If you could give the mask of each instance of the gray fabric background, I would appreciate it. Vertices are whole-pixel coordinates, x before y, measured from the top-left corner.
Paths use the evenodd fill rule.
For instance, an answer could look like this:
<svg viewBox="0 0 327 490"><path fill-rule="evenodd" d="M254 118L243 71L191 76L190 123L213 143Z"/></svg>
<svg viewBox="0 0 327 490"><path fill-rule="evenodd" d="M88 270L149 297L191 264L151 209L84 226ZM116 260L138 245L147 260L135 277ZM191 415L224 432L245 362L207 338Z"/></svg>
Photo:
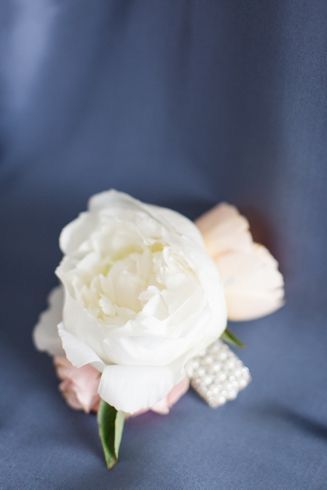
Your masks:
<svg viewBox="0 0 327 490"><path fill-rule="evenodd" d="M0 214L1 307L0 382L0 489L327 489L327 330L326 259L327 109L326 94L327 4L324 0L222 1L2 0L0 8ZM71 411L57 393L57 384L49 358L34 351L30 336L49 289L55 284L53 271L60 258L57 240L60 229L83 208L89 195L113 186L144 200L172 207L193 219L221 199L237 204L248 216L258 238L271 248L278 258L286 278L288 306L273 316L233 327L248 347L239 354L252 371L254 382L235 402L215 411L190 392L167 417L148 414L127 422L121 450L121 461L111 474L104 469L95 418Z"/></svg>

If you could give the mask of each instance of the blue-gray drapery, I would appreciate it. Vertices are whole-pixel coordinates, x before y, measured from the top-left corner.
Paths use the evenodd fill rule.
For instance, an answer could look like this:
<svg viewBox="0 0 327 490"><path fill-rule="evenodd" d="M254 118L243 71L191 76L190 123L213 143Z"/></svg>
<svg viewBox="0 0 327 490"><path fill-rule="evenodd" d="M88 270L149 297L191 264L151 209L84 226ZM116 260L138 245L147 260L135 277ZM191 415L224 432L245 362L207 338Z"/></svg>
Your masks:
<svg viewBox="0 0 327 490"><path fill-rule="evenodd" d="M327 296L326 292L327 76L327 4L324 0L224 1L3 0L0 9L0 214L1 306L0 487L6 489L99 488L290 489L325 488L327 475ZM235 401L215 412L190 392L167 417L146 414L127 423L121 450L121 461L111 474L104 469L95 418L71 411L57 393L57 383L49 358L36 352L31 341L32 328L55 280L53 271L60 258L57 241L60 228L86 206L88 195L112 187L128 192L144 200L172 207L193 218L221 199L237 204L249 217L259 239L269 246L280 260L287 282L287 306L272 317L234 327L248 347L239 354L253 373L254 383Z"/></svg>

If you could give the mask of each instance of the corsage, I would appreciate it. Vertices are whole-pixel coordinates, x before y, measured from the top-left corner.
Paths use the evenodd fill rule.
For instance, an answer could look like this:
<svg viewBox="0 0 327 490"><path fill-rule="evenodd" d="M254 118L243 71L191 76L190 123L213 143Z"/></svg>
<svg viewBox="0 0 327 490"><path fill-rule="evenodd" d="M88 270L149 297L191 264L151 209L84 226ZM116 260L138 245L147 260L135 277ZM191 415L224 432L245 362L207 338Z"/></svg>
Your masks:
<svg viewBox="0 0 327 490"><path fill-rule="evenodd" d="M100 438L108 468L112 468L117 461L125 418L151 410L161 414L168 413L173 404L192 386L211 407L216 407L234 398L250 381L250 372L226 344L240 342L227 327L227 320L249 320L271 313L283 304L283 280L276 261L264 246L254 243L247 220L232 205L220 204L194 222L172 210L143 203L125 194L111 190L95 195L90 199L87 212L82 213L62 230L59 242L64 257L55 272L61 284L50 293L48 309L41 314L33 335L36 348L51 355L60 382L59 388L71 408L97 413Z"/></svg>

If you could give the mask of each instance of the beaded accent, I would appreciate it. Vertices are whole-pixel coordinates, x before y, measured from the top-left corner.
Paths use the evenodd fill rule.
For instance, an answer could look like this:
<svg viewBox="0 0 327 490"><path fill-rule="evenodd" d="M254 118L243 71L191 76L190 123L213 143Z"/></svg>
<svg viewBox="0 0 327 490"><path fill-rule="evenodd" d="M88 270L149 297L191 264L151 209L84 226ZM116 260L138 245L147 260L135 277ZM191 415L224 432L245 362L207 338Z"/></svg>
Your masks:
<svg viewBox="0 0 327 490"><path fill-rule="evenodd" d="M227 345L220 340L217 340L207 348L206 352L201 356L196 357L190 360L186 366L186 371L190 379L192 388L212 407L215 408L224 404L228 401L236 398L239 392L247 386L251 380L251 376L249 370Z"/></svg>

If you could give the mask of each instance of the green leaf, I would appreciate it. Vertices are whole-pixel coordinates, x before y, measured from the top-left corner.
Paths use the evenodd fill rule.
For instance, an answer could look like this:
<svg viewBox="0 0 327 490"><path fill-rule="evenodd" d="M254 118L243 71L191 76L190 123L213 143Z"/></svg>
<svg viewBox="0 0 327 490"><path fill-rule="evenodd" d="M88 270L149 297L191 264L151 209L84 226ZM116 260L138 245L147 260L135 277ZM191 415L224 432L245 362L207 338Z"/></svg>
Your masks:
<svg viewBox="0 0 327 490"><path fill-rule="evenodd" d="M107 467L110 469L117 463L119 451L124 425L124 414L118 411L103 400L101 400L97 416L99 433L101 442Z"/></svg>
<svg viewBox="0 0 327 490"><path fill-rule="evenodd" d="M231 344L241 348L245 347L245 345L230 329L226 328L221 337L221 339Z"/></svg>

